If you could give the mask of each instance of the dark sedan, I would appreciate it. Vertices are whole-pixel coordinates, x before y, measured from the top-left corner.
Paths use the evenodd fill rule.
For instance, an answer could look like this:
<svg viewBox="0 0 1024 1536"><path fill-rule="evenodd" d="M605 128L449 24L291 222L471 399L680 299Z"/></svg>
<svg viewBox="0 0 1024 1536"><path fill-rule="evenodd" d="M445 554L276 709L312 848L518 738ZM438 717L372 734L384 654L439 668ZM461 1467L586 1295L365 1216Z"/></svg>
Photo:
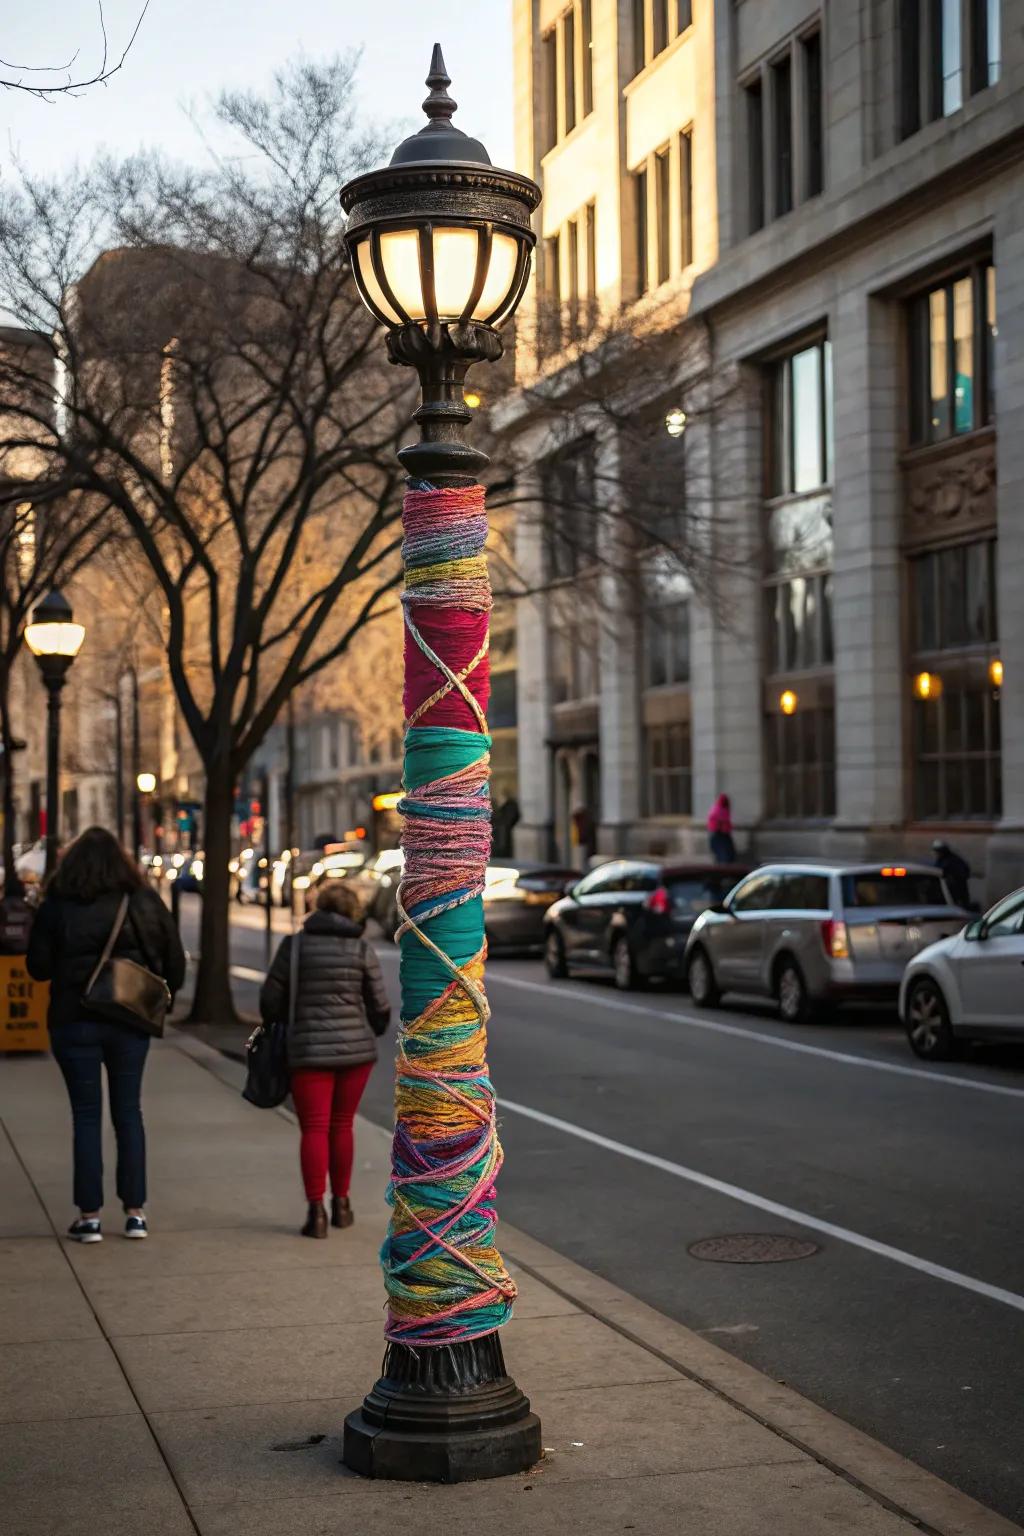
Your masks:
<svg viewBox="0 0 1024 1536"><path fill-rule="evenodd" d="M544 947L545 935L544 918L550 907L561 898L568 883L576 879L578 872L564 866L538 863L511 862L490 864L486 870L483 900L486 933L489 953L541 953Z"/></svg>
<svg viewBox="0 0 1024 1536"><path fill-rule="evenodd" d="M680 976L687 932L700 912L720 901L748 870L746 865L667 864L646 860L616 860L597 867L579 880L546 914L545 962L549 975L557 979L577 971L611 977L622 991L643 985L651 978Z"/></svg>

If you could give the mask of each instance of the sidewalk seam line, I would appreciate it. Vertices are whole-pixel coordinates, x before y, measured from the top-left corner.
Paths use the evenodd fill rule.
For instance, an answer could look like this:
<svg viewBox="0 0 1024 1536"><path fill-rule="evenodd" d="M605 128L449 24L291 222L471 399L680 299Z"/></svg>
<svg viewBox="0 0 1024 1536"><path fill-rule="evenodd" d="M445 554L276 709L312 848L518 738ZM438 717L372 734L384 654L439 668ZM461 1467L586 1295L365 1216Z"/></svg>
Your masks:
<svg viewBox="0 0 1024 1536"><path fill-rule="evenodd" d="M137 1394L119 1353L99 1316L79 1273L71 1261L48 1209L42 1199L37 1185L24 1160L4 1119L0 1116L0 1126L16 1160L34 1195L52 1234L52 1238L77 1285L115 1362L141 1418L146 1427L189 1522L197 1536L201 1536L201 1530L157 1434ZM118 1417L114 1414L91 1417Z"/></svg>
<svg viewBox="0 0 1024 1536"><path fill-rule="evenodd" d="M702 1375L600 1311L593 1305L577 1298L506 1248L506 1255L536 1281L571 1302L615 1333L654 1356L689 1380L770 1432L863 1493L889 1512L896 1515L927 1536L948 1536L944 1532L912 1513L788 1431L774 1424Z"/></svg>

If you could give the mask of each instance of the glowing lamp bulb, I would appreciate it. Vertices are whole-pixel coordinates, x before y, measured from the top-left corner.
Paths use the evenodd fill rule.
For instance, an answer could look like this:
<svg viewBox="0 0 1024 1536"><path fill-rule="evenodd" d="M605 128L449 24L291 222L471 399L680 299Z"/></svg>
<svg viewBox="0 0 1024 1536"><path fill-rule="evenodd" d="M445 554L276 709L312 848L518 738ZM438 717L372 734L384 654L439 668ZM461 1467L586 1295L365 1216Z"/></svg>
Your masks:
<svg viewBox="0 0 1024 1536"><path fill-rule="evenodd" d="M669 411L665 418L665 429L668 435L674 439L682 436L686 428L687 420L685 411L678 407Z"/></svg>
<svg viewBox="0 0 1024 1536"><path fill-rule="evenodd" d="M923 671L915 675L913 682L913 690L915 698L923 701L941 698L943 687L941 677L927 671Z"/></svg>
<svg viewBox="0 0 1024 1536"><path fill-rule="evenodd" d="M1004 671L1003 664L1000 659L996 658L989 663L988 673L989 679L994 688L1001 688L1003 683Z"/></svg>
<svg viewBox="0 0 1024 1536"><path fill-rule="evenodd" d="M792 716L796 712L798 705L798 695L792 690L787 689L782 692L779 698L779 707L782 713L786 716Z"/></svg>

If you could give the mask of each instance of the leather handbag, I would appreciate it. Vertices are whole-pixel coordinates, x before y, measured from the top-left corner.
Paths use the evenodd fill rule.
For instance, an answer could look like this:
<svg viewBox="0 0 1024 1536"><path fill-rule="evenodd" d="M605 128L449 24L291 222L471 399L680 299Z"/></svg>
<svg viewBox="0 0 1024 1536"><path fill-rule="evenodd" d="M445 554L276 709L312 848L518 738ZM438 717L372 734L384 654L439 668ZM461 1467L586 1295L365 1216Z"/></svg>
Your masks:
<svg viewBox="0 0 1024 1536"><path fill-rule="evenodd" d="M300 943L300 932L293 934L290 954L288 1007L286 1020L274 1020L269 1026L261 1023L248 1039L246 1046L247 1077L242 1097L257 1108L275 1108L284 1102L290 1090L290 1077L287 1054L288 1033L294 1021L298 986Z"/></svg>
<svg viewBox="0 0 1024 1536"><path fill-rule="evenodd" d="M81 999L83 1009L88 1016L136 1029L155 1037L163 1036L165 1018L172 1001L170 991L164 978L143 965L125 957L113 956L113 951L129 912L130 896L126 893L121 900L114 924Z"/></svg>

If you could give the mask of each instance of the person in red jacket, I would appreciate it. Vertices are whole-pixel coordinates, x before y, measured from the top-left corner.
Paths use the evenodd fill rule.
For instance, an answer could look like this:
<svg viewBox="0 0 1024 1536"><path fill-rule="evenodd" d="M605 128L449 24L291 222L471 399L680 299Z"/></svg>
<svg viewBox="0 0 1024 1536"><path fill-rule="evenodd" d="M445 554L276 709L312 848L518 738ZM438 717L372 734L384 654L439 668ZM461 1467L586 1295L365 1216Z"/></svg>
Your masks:
<svg viewBox="0 0 1024 1536"><path fill-rule="evenodd" d="M710 851L716 863L734 863L736 858L731 813L731 803L728 794L720 793L708 813L707 824Z"/></svg>

